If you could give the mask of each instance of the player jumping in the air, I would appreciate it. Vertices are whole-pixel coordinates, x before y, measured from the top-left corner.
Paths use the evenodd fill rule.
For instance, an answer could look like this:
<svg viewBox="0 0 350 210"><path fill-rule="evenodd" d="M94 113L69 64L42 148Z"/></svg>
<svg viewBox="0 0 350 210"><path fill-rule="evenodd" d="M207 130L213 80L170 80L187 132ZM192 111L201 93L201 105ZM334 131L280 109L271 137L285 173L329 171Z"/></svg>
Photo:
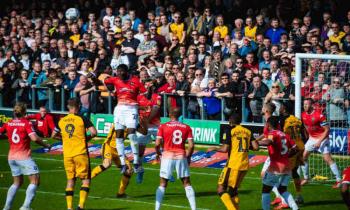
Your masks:
<svg viewBox="0 0 350 210"><path fill-rule="evenodd" d="M305 150L303 156L304 160L304 164L303 171L305 180L303 180L302 185L307 183L309 176L309 171L308 158L312 151L316 151L320 152L323 156L323 158L327 163L329 165L332 172L336 178L336 182L333 188L339 188L340 186L341 177L336 162L332 158L330 152L330 142L328 137L330 128L327 122L326 118L320 111L314 110L313 105L312 99L309 98L305 99L303 104L304 110L302 114L302 120L308 133L309 138L305 145Z"/></svg>
<svg viewBox="0 0 350 210"><path fill-rule="evenodd" d="M196 209L195 193L191 185L190 178L189 166L191 158L194 148L194 144L192 134L192 130L189 126L178 121L178 117L180 116L180 111L178 108L170 109L169 117L170 115L170 122L160 125L158 132L156 141L156 145L157 159L161 157L160 174L160 185L156 191L156 202L155 209L158 210L160 209L161 205L168 182L171 177L174 170L176 170L178 178L180 178L184 186L187 198L190 204L191 209L194 210ZM186 141L187 139L188 145L187 151L185 147ZM163 152L161 152L161 145L163 145Z"/></svg>
<svg viewBox="0 0 350 210"><path fill-rule="evenodd" d="M39 171L38 167L35 162L31 157L30 141L33 141L38 144L47 148L50 148L50 145L43 142L41 138L37 135L32 126L31 122L25 119L26 111L26 107L24 103L17 103L14 107L13 111L14 115L14 119L11 120L3 125L0 129L0 134L6 133L7 134L10 147L8 155L8 161L11 171L13 179L13 183L8 190L4 210L10 210L15 196L18 190L23 183L23 175L29 176L30 183L27 188L26 193L25 200L20 210L31 210L30 206L35 196L36 192L38 186L40 181L39 176Z"/></svg>
<svg viewBox="0 0 350 210"><path fill-rule="evenodd" d="M139 106L139 126L137 132L137 141L139 144L139 161L140 169L138 174L137 172L137 183L142 183L143 179L144 170L142 167L143 156L147 145L151 139L156 137L159 125L160 125L160 114L161 96L154 92L156 88L154 82L151 80L145 80L145 87L148 91L144 94L140 94L137 99Z"/></svg>
<svg viewBox="0 0 350 210"><path fill-rule="evenodd" d="M127 128L128 132L128 136L133 154L133 160L135 172L140 172L139 167L139 147L136 136L135 132L136 132L138 117L138 109L137 96L141 93L145 92L146 90L143 85L138 78L133 76L128 73L129 70L127 66L122 64L117 67L118 77L109 77L104 80L105 85L113 85L115 89L115 94L117 98L118 103L114 110L114 122L116 133L116 146L119 156L121 164L121 173L123 174L127 169L125 157L124 136L124 129Z"/></svg>

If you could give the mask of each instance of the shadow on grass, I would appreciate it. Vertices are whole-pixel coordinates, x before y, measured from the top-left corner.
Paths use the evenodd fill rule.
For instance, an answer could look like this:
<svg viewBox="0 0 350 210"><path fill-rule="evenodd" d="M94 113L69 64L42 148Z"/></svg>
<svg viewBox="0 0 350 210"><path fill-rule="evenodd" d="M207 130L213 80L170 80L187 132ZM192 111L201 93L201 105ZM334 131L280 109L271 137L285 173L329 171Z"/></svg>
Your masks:
<svg viewBox="0 0 350 210"><path fill-rule="evenodd" d="M344 202L340 200L319 200L315 201L306 202L302 205L303 207L308 206L320 206L320 207L324 205L340 204L341 204Z"/></svg>
<svg viewBox="0 0 350 210"><path fill-rule="evenodd" d="M102 208L104 209L100 208L90 208L87 210L124 210L129 208Z"/></svg>

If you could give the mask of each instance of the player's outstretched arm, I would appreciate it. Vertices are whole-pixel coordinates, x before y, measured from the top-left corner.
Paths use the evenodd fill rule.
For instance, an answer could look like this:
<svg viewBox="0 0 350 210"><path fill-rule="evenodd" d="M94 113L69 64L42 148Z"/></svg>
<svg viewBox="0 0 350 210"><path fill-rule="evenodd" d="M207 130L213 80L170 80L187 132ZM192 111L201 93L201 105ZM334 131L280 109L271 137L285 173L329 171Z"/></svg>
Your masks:
<svg viewBox="0 0 350 210"><path fill-rule="evenodd" d="M62 141L62 138L61 140L59 133L61 132L57 129L59 128L55 128L52 133L51 138L57 140Z"/></svg>
<svg viewBox="0 0 350 210"><path fill-rule="evenodd" d="M251 149L255 151L258 151L259 150L259 146L258 141L254 140L252 141L251 142Z"/></svg>
<svg viewBox="0 0 350 210"><path fill-rule="evenodd" d="M50 150L51 146L52 145L44 143L40 137L35 133L33 133L29 135L30 139L37 144L42 146L46 148L49 148Z"/></svg>
<svg viewBox="0 0 350 210"><path fill-rule="evenodd" d="M271 139L265 138L263 139L259 141L258 140L258 145L261 146L268 146L272 144L273 142L273 140Z"/></svg>
<svg viewBox="0 0 350 210"><path fill-rule="evenodd" d="M208 152L214 151L222 153L227 153L229 150L229 145L227 144L222 144L222 146L218 147L209 147L207 151Z"/></svg>

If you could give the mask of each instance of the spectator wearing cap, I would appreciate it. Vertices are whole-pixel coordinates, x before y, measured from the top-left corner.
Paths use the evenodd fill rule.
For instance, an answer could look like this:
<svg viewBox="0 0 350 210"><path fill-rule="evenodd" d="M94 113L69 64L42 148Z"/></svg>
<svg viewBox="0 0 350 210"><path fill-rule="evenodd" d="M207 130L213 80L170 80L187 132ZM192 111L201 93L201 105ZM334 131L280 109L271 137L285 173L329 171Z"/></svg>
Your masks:
<svg viewBox="0 0 350 210"><path fill-rule="evenodd" d="M40 53L40 58L41 62L45 62L43 61L47 60L51 61L53 57L50 52L49 49L49 45L47 44L43 44L41 48L42 50L41 55Z"/></svg>
<svg viewBox="0 0 350 210"><path fill-rule="evenodd" d="M86 60L91 59L92 59L93 55L91 52L86 49L86 45L85 42L79 42L77 48L77 50L72 49L72 53L73 57L75 57L77 58L79 63L81 63Z"/></svg>
<svg viewBox="0 0 350 210"><path fill-rule="evenodd" d="M184 22L181 22L181 13L179 12L175 12L173 16L174 20L174 22L170 24L170 37L172 40L175 36L176 37L179 39L179 43L184 43L186 38L186 26Z"/></svg>
<svg viewBox="0 0 350 210"><path fill-rule="evenodd" d="M260 76L255 76L253 79L252 85L249 87L248 91L247 96L249 100L249 106L252 114L253 120L253 122L258 122L258 123L262 122L262 118L261 114L264 98L267 94L269 91L268 87L263 83L262 82Z"/></svg>
<svg viewBox="0 0 350 210"><path fill-rule="evenodd" d="M193 13L194 16L191 18L190 23L187 29L187 35L189 35L193 32L192 31L196 30L198 33L203 34L204 30L203 19L203 17L200 12L199 8L194 8Z"/></svg>
<svg viewBox="0 0 350 210"><path fill-rule="evenodd" d="M128 30L127 32L126 30L126 41L125 39L122 43L122 52L126 54L127 55L129 60L129 64L130 70L136 69L137 60L136 51L138 46L140 42L139 40L134 38L134 35L132 30Z"/></svg>
<svg viewBox="0 0 350 210"><path fill-rule="evenodd" d="M283 28L279 26L279 20L277 18L273 18L271 19L270 28L268 28L265 34L265 36L270 38L272 44L279 44L280 40L281 34L286 33L286 32Z"/></svg>
<svg viewBox="0 0 350 210"><path fill-rule="evenodd" d="M234 98L234 97L238 90L236 84L232 82L230 82L230 75L223 73L220 78L220 82L221 84L218 90L215 94L216 97L221 98L224 100L224 104L225 104L224 108L224 112L226 119L233 113L235 112L236 113L240 111L236 110L237 106L236 105L236 98Z"/></svg>

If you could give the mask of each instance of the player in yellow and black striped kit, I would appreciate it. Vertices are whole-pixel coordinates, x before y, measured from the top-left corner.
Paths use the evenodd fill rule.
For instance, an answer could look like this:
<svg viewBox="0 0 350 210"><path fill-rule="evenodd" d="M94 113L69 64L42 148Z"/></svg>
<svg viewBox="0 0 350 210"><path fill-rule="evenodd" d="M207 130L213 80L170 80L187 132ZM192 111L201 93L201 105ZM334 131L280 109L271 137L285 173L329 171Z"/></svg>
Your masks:
<svg viewBox="0 0 350 210"><path fill-rule="evenodd" d="M296 192L296 200L295 198L296 203L301 204L304 202L301 193L301 182L299 173L297 171L300 166L303 165L303 161L304 143L303 139L307 139L307 133L303 125L302 121L293 115L291 115L289 110L292 110L292 108L287 102L283 102L280 107L280 124L283 132L289 135L293 140L297 146L298 150L297 154L290 158L289 158L292 171L292 176Z"/></svg>
<svg viewBox="0 0 350 210"><path fill-rule="evenodd" d="M241 120L239 115L235 114L230 116L229 123L230 128L225 131L223 135L223 143L222 147L208 149L219 152L228 153L228 159L226 165L222 171L218 181L218 187L217 191L222 201L228 210L234 210L239 209L238 189L241 183L249 168L249 159L248 155L250 149L258 150L258 144L254 141L252 139L251 131L244 127L240 125Z"/></svg>
<svg viewBox="0 0 350 210"><path fill-rule="evenodd" d="M94 168L91 173L91 177L92 179L107 169L112 165L113 161L117 167L120 169L121 165L118 153L116 149L116 144L115 140L116 136L116 132L113 124L106 139L103 144L101 149L101 153L103 160L102 164ZM132 166L128 160L126 160L126 164L127 168L126 172L123 174L121 179L119 189L117 195L117 197L125 197L125 190L129 183L129 181L133 173L133 169Z"/></svg>
<svg viewBox="0 0 350 210"><path fill-rule="evenodd" d="M52 137L57 137L59 132L62 138L64 165L67 177L66 198L67 206L68 210L72 210L74 189L76 178L80 178L82 181L82 185L80 190L79 203L78 209L84 209L84 205L88 195L90 183L90 160L87 146L87 142L96 135L97 132L90 120L85 117L78 115L81 106L79 98L72 98L68 100L67 106L69 113L58 122L58 127L53 131ZM90 137L86 135L87 129L90 133Z"/></svg>

